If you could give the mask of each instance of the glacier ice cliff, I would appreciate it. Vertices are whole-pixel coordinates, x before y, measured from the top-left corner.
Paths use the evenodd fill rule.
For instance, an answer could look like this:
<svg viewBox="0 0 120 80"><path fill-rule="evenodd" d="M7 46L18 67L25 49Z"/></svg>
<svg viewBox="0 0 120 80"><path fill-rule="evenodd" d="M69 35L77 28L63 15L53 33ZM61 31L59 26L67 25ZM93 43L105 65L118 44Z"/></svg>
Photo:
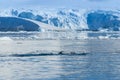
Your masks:
<svg viewBox="0 0 120 80"><path fill-rule="evenodd" d="M80 30L97 31L103 30L112 31L119 31L120 29L120 11L118 10L88 10L82 9L78 10L74 9L54 9L49 10L45 9L47 10L35 9L34 10L28 9L11 9L7 10L1 10L0 13L0 22L2 21L3 17L8 17L14 19L11 17L14 17L24 19L28 19L33 20L47 24L55 27L60 28L76 30ZM37 24L32 24L30 21L30 24L27 24L27 27L23 27L28 31L32 30L32 27L30 26L33 26L33 30L37 31L38 29L39 31ZM0 27L0 31L2 29L6 30L2 27ZM24 21L23 21L25 25L28 22ZM20 25L19 21L18 22L19 25L15 25L13 26L18 26ZM4 25L8 29L9 29L8 26ZM3 24L0 24L0 26L3 26ZM10 27L13 24L9 24ZM9 23L13 23L10 21L9 21ZM16 21L19 19L15 19L17 20L13 20ZM8 19L10 20L12 19Z"/></svg>

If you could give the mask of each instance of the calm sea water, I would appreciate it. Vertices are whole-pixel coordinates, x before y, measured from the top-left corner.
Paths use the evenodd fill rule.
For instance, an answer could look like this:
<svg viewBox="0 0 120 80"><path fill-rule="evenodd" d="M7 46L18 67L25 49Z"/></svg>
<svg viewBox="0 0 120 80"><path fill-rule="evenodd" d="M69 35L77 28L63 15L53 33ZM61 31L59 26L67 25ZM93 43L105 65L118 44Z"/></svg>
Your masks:
<svg viewBox="0 0 120 80"><path fill-rule="evenodd" d="M22 57L1 57L0 60L0 80L120 80L120 53L116 54L110 53L98 53L94 54L90 53L91 54L83 55L52 55L40 56Z"/></svg>
<svg viewBox="0 0 120 80"><path fill-rule="evenodd" d="M92 40L64 40L60 41L50 40L42 41L44 40L28 41L1 41L0 46L1 49L0 50L1 55L6 54L6 57L5 55L0 57L0 80L120 80L120 41L119 39L107 40L99 40L96 39ZM18 54L25 53L30 51L31 52L35 50L35 49L39 50L40 49L44 51L45 50L51 50L49 51L55 50L59 51L59 50L83 52L87 52L89 54L82 54L62 55L58 55L57 53L53 55L40 55L39 51L35 53L34 51L32 55L21 56L16 56L12 55L16 52ZM9 57L7 53L7 51L9 53ZM39 54L39 55L33 55L34 54ZM21 53L20 52L21 49Z"/></svg>

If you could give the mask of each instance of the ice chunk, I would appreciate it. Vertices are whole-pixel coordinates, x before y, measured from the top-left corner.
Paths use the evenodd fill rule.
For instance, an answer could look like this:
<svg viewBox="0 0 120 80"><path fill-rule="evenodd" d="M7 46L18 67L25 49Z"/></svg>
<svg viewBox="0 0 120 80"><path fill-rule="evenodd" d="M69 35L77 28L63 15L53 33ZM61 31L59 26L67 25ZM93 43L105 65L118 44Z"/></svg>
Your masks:
<svg viewBox="0 0 120 80"><path fill-rule="evenodd" d="M6 40L11 41L13 40L9 37L0 37L0 40Z"/></svg>

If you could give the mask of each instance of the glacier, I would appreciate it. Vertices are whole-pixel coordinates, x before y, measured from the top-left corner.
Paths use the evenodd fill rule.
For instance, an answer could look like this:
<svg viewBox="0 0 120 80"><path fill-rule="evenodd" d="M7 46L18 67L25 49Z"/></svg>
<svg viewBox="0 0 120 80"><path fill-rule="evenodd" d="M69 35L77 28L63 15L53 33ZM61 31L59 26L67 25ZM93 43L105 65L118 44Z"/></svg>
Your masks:
<svg viewBox="0 0 120 80"><path fill-rule="evenodd" d="M120 14L119 10L87 10L83 9L79 10L71 9L60 9L46 10L42 10L36 9L38 10L32 9L34 10L28 9L11 9L7 10L0 10L0 42L1 40L0 46L2 46L0 52L0 56L26 56L33 55L38 56L36 55L55 54L79 54L96 52L100 52L102 51L106 53L107 52L119 52L119 44L118 44L120 37L120 31L119 33L120 27L120 17L119 19ZM109 47L109 49L106 48L112 44L113 48ZM97 45L101 45L97 49L96 51L96 48ZM101 46L104 47L101 50ZM10 47L7 50L6 47ZM116 42L115 44L112 43ZM93 43L96 42L96 44ZM88 47L85 46L87 45ZM93 45L92 47L90 46Z"/></svg>
<svg viewBox="0 0 120 80"><path fill-rule="evenodd" d="M120 38L120 32L119 34L120 26L120 11L118 10L93 10L79 9L81 10L73 9L50 9L52 10L44 9L7 9L3 10L0 10L0 38L7 37L14 40L20 40L18 39L27 40L25 39L29 40L33 39L35 40L48 39L54 40L61 39L102 39L109 39L107 38L113 39ZM43 33L40 33L41 32Z"/></svg>
<svg viewBox="0 0 120 80"><path fill-rule="evenodd" d="M37 23L39 22L44 25L49 26L49 27L46 27L46 29L50 27L55 27L59 29L65 29L85 31L119 31L120 29L120 11L118 10L95 10L79 9L81 10L73 9L66 9L62 8L64 9L53 9L49 10L45 9L12 9L4 10L0 10L0 16L1 16L0 18L5 17L14 17L24 19L28 19L33 21L37 21Z"/></svg>

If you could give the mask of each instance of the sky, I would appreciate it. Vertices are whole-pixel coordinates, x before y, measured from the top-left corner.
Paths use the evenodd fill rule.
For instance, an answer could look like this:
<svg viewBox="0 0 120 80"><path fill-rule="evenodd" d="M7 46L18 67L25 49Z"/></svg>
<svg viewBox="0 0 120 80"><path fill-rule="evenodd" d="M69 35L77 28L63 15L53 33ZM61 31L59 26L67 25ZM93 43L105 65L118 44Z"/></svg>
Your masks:
<svg viewBox="0 0 120 80"><path fill-rule="evenodd" d="M90 8L95 9L108 8L119 9L120 7L120 0L9 0L11 1L5 0L0 0L0 8L31 8L35 7L33 8L38 7L53 8L74 8L81 9L79 8L87 9L85 8L90 9L88 8L92 9Z"/></svg>

